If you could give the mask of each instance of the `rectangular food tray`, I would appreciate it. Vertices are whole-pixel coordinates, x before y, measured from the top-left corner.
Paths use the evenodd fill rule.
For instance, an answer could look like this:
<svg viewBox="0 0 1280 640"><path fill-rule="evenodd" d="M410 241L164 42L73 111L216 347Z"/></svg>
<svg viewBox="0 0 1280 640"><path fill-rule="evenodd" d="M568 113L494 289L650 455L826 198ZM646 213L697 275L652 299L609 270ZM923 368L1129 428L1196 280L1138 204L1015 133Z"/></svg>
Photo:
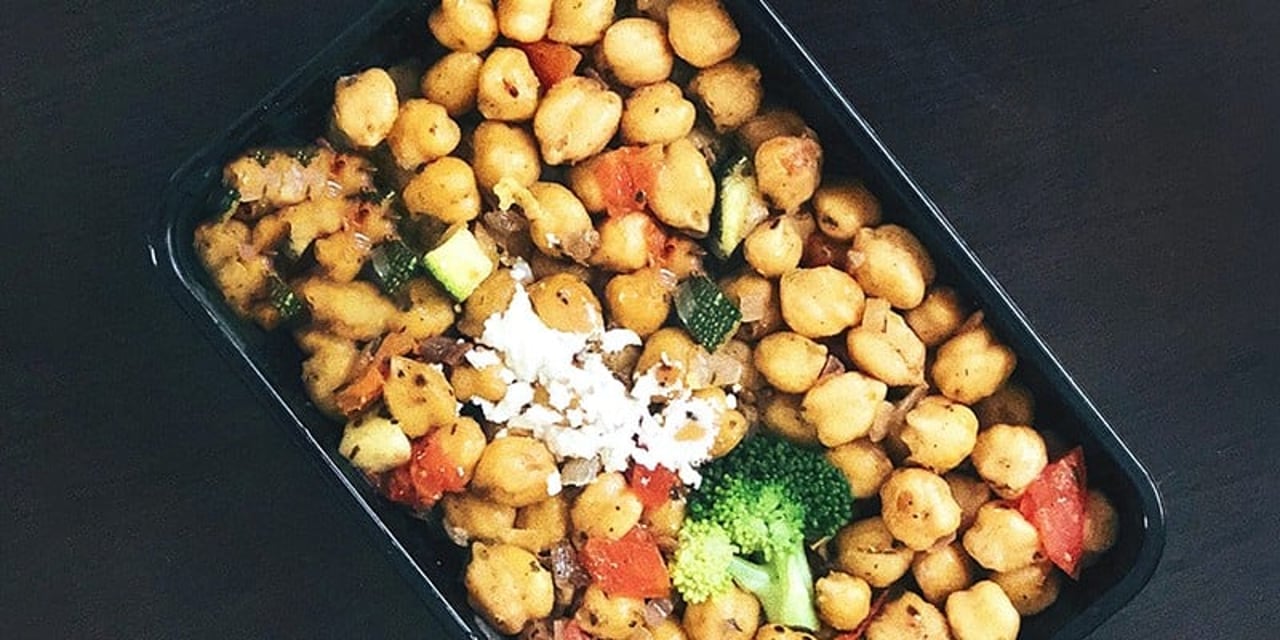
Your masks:
<svg viewBox="0 0 1280 640"><path fill-rule="evenodd" d="M278 88L175 171L163 195L147 236L153 262L182 305L240 369L249 382L350 495L354 514L368 521L380 543L454 637L476 638L488 635L468 605L461 580L466 552L446 541L438 526L425 523L381 498L336 450L341 429L309 404L300 380L301 355L286 333L268 334L234 315L204 270L193 249L193 230L213 210L209 200L218 198L223 164L250 146L310 143L324 130L335 78L370 66L395 64L411 57L429 61L443 52L431 42L424 25L432 3L383 0ZM883 203L886 218L910 228L931 252L941 281L951 284L986 313L987 321L1020 356L1016 378L1032 390L1037 400L1037 427L1054 431L1084 447L1089 464L1089 481L1111 498L1120 516L1119 540L1102 562L1086 571L1079 582L1066 581L1058 601L1047 611L1024 621L1020 638L1082 638L1127 602L1147 583L1159 560L1165 538L1162 504L1149 476L935 206L906 173L864 119L846 101L764 0L724 0L742 32L742 55L761 67L768 96L783 96L820 135L828 166L862 178Z"/></svg>

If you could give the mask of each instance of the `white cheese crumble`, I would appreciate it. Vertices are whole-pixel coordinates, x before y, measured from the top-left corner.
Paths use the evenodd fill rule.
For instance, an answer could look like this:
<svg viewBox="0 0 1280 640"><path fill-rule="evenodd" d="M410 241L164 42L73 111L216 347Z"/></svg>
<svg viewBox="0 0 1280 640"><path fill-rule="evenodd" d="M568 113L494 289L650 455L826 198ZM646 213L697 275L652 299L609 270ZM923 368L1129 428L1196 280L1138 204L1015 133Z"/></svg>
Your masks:
<svg viewBox="0 0 1280 640"><path fill-rule="evenodd" d="M575 458L599 460L604 471L625 471L633 461L651 468L659 465L675 471L683 483L696 486L702 478L696 468L707 460L716 435L720 409L712 403L697 397L681 384L662 384L650 370L637 377L630 388L616 377L604 362L604 354L643 344L638 334L624 328L580 334L560 331L547 326L536 314L523 284L524 269L512 273L517 285L508 309L487 319L477 345L465 356L468 363L477 368L500 365L502 378L508 382L505 395L496 403L477 398L470 401L480 408L486 420L502 426L501 434L515 428L543 441L560 460ZM561 479L548 479L549 489Z"/></svg>

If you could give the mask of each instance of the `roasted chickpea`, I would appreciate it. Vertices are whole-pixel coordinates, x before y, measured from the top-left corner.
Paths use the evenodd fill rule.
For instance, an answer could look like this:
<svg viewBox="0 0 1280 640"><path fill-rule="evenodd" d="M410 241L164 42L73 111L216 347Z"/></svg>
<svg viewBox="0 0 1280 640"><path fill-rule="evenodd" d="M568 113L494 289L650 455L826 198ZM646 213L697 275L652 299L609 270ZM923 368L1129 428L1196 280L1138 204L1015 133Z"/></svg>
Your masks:
<svg viewBox="0 0 1280 640"><path fill-rule="evenodd" d="M468 222L480 214L481 200L475 174L466 162L456 157L446 156L429 163L422 171L413 177L404 189L403 198L405 205L411 214L428 216L446 225Z"/></svg>
<svg viewBox="0 0 1280 640"><path fill-rule="evenodd" d="M660 221L695 237L702 237L710 230L710 215L714 206L716 189L714 178L704 156L690 140L683 138L665 146L663 159L653 186L648 196L648 203L654 214Z"/></svg>
<svg viewBox="0 0 1280 640"><path fill-rule="evenodd" d="M549 483L558 472L553 455L541 441L526 436L508 436L495 439L486 446L476 467L471 488L479 494L501 504L514 507L521 507L536 503L550 496Z"/></svg>
<svg viewBox="0 0 1280 640"><path fill-rule="evenodd" d="M544 553L568 536L569 514L568 505L562 493L542 501L520 508L517 512L513 527L505 532L501 540L515 545L535 553Z"/></svg>
<svg viewBox="0 0 1280 640"><path fill-rule="evenodd" d="M886 224L878 227L864 228L857 231L850 256L854 276L867 294L888 300L894 308L911 309L922 303L927 288L934 278L934 266L925 249L911 232L897 225Z"/></svg>
<svg viewBox="0 0 1280 640"><path fill-rule="evenodd" d="M332 116L334 126L353 146L367 149L377 146L392 130L399 112L399 105L395 85L390 75L382 68L370 68L360 73L339 78L335 86L334 101Z"/></svg>
<svg viewBox="0 0 1280 640"><path fill-rule="evenodd" d="M557 258L568 258L583 262L589 257L599 243L598 235L592 225L591 218L579 199L565 186L552 182L536 182L528 188L536 203L523 209L529 223L530 236L535 246L545 254Z"/></svg>
<svg viewBox="0 0 1280 640"><path fill-rule="evenodd" d="M783 327L783 321L776 283L758 274L745 271L719 283L722 290L742 313L742 323L738 335L749 340L766 336Z"/></svg>
<svg viewBox="0 0 1280 640"><path fill-rule="evenodd" d="M605 217L598 225L599 245L590 259L590 263L607 270L617 272L631 272L645 267L650 260L649 238L660 231L648 214L636 211L620 215Z"/></svg>
<svg viewBox="0 0 1280 640"><path fill-rule="evenodd" d="M488 545L478 542L472 545L472 557L467 567L465 579L469 600L481 615L503 634L517 634L529 621L544 618L550 615L554 602L554 587L551 573L544 569L533 554L513 545L500 544Z"/></svg>
<svg viewBox="0 0 1280 640"><path fill-rule="evenodd" d="M914 468L897 469L885 482L880 490L882 516L886 526L894 536L912 549L925 550L955 534L960 524L961 512L946 482L939 476L926 470Z"/></svg>
<svg viewBox="0 0 1280 640"><path fill-rule="evenodd" d="M607 283L605 290L605 301L611 319L620 326L634 331L643 338L659 330L669 317L671 306L671 292L658 269L649 268L639 270L629 274L616 275Z"/></svg>
<svg viewBox="0 0 1280 640"><path fill-rule="evenodd" d="M521 186L529 186L538 180L541 170L537 146L533 136L526 130L518 126L497 121L487 120L478 125L473 134L473 168L476 179L480 186L491 191L502 178L508 177Z"/></svg>
<svg viewBox="0 0 1280 640"><path fill-rule="evenodd" d="M1016 640L1020 627L1020 615L1002 589L992 581L984 580L965 590L952 593L946 601L947 618L956 640Z"/></svg>
<svg viewBox="0 0 1280 640"><path fill-rule="evenodd" d="M663 26L654 20L640 17L632 17L619 20L608 27L604 34L600 49L601 65L610 72L623 85L634 88L665 81L671 73L675 61Z"/></svg>
<svg viewBox="0 0 1280 640"><path fill-rule="evenodd" d="M1115 544L1118 533L1118 515L1114 507L1106 496L1095 490L1088 490L1085 506L1085 531L1083 549L1086 562L1090 562L1102 553L1108 550Z"/></svg>
<svg viewBox="0 0 1280 640"><path fill-rule="evenodd" d="M371 283L359 280L345 283L334 282L318 278L309 278L296 285L295 291L309 304L313 325L339 337L353 340L368 341L385 334L387 328L398 313L398 309Z"/></svg>
<svg viewBox="0 0 1280 640"><path fill-rule="evenodd" d="M653 640L688 640L685 632L678 620L671 618L667 618L656 624L648 627L648 630Z"/></svg>
<svg viewBox="0 0 1280 640"><path fill-rule="evenodd" d="M816 382L826 363L828 351L826 347L797 333L781 331L765 337L757 346L753 356L756 369L773 387L785 393L803 393L809 390Z"/></svg>
<svg viewBox="0 0 1280 640"><path fill-rule="evenodd" d="M397 356L390 359L389 376L383 390L384 400L391 415L401 429L410 437L422 436L435 427L448 424L458 417L457 400L440 366L423 363L406 357Z"/></svg>
<svg viewBox="0 0 1280 640"><path fill-rule="evenodd" d="M767 624L757 630L754 640L816 640L815 636L803 630L795 629L779 624Z"/></svg>
<svg viewBox="0 0 1280 640"><path fill-rule="evenodd" d="M477 53L488 49L495 41L498 35L498 27L497 18L490 0L444 0L428 17L428 26L431 33L439 43L452 50Z"/></svg>
<svg viewBox="0 0 1280 640"><path fill-rule="evenodd" d="M457 324L459 331L469 337L479 337L483 333L485 321L490 317L507 309L516 291L516 282L509 269L497 269L476 288L463 304L463 313Z"/></svg>
<svg viewBox="0 0 1280 640"><path fill-rule="evenodd" d="M907 573L915 553L897 541L885 524L883 518L877 516L855 522L842 528L835 537L833 564L842 571L864 580L873 588L886 588Z"/></svg>
<svg viewBox="0 0 1280 640"><path fill-rule="evenodd" d="M935 286L928 289L922 303L906 312L905 317L907 324L912 328L927 347L935 347L951 337L962 325L969 312L967 307L956 290L946 286Z"/></svg>
<svg viewBox="0 0 1280 640"><path fill-rule="evenodd" d="M477 107L481 114L488 119L512 122L526 121L532 118L539 105L539 81L523 51L513 47L498 47L489 54L480 69L477 81Z"/></svg>
<svg viewBox="0 0 1280 640"><path fill-rule="evenodd" d="M816 133L809 128L801 116L794 111L788 109L766 108L740 126L735 133L743 143L744 147L753 153L766 141L775 137L788 136L816 138Z"/></svg>
<svg viewBox="0 0 1280 640"><path fill-rule="evenodd" d="M971 456L975 468L981 477L987 481L996 493L1006 498L1017 497L1040 473L1047 464L1047 453L1043 437L1029 426L996 424L980 432Z"/></svg>
<svg viewBox="0 0 1280 640"><path fill-rule="evenodd" d="M788 213L793 213L812 196L820 183L823 153L821 147L815 139L807 136L779 136L763 142L755 152L754 157L758 185L761 192L774 206Z"/></svg>
<svg viewBox="0 0 1280 640"><path fill-rule="evenodd" d="M947 619L937 607L925 601L917 593L906 591L896 599L886 603L865 630L864 636L865 640L951 640Z"/></svg>
<svg viewBox="0 0 1280 640"><path fill-rule="evenodd" d="M827 447L837 447L865 436L871 428L879 405L885 398L888 389L884 383L857 372L850 371L821 378L804 395L802 402L802 419L813 427L823 445Z"/></svg>
<svg viewBox="0 0 1280 640"><path fill-rule="evenodd" d="M991 395L974 404L973 409L981 427L985 428L997 424L1034 424L1034 399L1028 388L1013 382L1006 382Z"/></svg>
<svg viewBox="0 0 1280 640"><path fill-rule="evenodd" d="M504 397L508 384L501 375L502 369L501 365L494 365L478 368L465 364L453 367L450 376L450 383L453 388L458 400L462 402L469 402L475 399L481 399L491 402L498 402Z"/></svg>
<svg viewBox="0 0 1280 640"><path fill-rule="evenodd" d="M1020 568L1005 572L995 572L990 575L990 580L996 583L1007 595L1015 609L1023 616L1032 616L1046 609L1056 601L1060 591L1060 574L1049 560L1040 560Z"/></svg>
<svg viewBox="0 0 1280 640"><path fill-rule="evenodd" d="M713 596L701 602L687 604L683 618L684 629L690 640L751 640L761 623L759 601L751 594L736 587L727 592Z"/></svg>
<svg viewBox="0 0 1280 640"><path fill-rule="evenodd" d="M460 127L449 116L445 108L424 99L412 99L402 104L396 121L386 140L398 165L404 169L409 170L448 154L458 145L461 135Z"/></svg>
<svg viewBox="0 0 1280 640"><path fill-rule="evenodd" d="M1024 518L1018 510L1000 502L992 501L980 508L975 522L963 536L963 547L980 566L993 571L1010 571L1030 564L1037 559L1039 548L1039 536L1034 526Z"/></svg>
<svg viewBox="0 0 1280 640"><path fill-rule="evenodd" d="M723 457L739 444L746 436L750 423L745 414L737 409L727 409L720 414L716 435L711 448L708 453L712 458Z"/></svg>
<svg viewBox="0 0 1280 640"><path fill-rule="evenodd" d="M598 586L593 584L587 587L580 605L574 616L580 627L594 638L605 640L625 640L643 626L645 603L643 599L613 595L608 594Z"/></svg>
<svg viewBox="0 0 1280 640"><path fill-rule="evenodd" d="M689 81L688 90L702 105L718 131L723 132L736 128L754 116L759 109L764 95L759 68L749 63L738 60L727 60L701 70Z"/></svg>
<svg viewBox="0 0 1280 640"><path fill-rule="evenodd" d="M935 385L946 396L956 401L971 405L993 394L1008 378L1016 366L1017 359L1012 349L999 342L985 323L979 323L972 328L950 338L939 348L930 373Z"/></svg>
<svg viewBox="0 0 1280 640"><path fill-rule="evenodd" d="M930 396L921 400L905 417L905 423L898 436L910 451L909 461L941 474L951 470L967 458L975 446L978 432L978 422L972 411L967 407L949 400L942 396Z"/></svg>
<svg viewBox="0 0 1280 640"><path fill-rule="evenodd" d="M820 444L816 431L811 424L802 419L801 404L803 396L783 393L774 393L761 402L760 413L761 422L766 429L784 438L803 445L814 446Z"/></svg>
<svg viewBox="0 0 1280 640"><path fill-rule="evenodd" d="M803 239L790 216L779 216L760 224L748 235L743 244L743 255L749 265L762 275L773 278L793 270L799 265L803 250Z"/></svg>
<svg viewBox="0 0 1280 640"><path fill-rule="evenodd" d="M581 76L571 76L558 82L549 89L538 106L533 125L535 134L541 149L543 160L550 165L571 164L599 153L616 133L622 116L622 98L597 80Z"/></svg>
<svg viewBox="0 0 1280 640"><path fill-rule="evenodd" d="M421 91L424 97L434 103L443 106L451 117L459 117L475 107L478 88L479 71L483 63L483 58L475 52L452 52L442 57L431 66L423 76L421 82Z"/></svg>
<svg viewBox="0 0 1280 640"><path fill-rule="evenodd" d="M498 0L496 14L499 30L502 35L516 42L528 43L537 42L545 37L549 27L553 3L552 0Z"/></svg>
<svg viewBox="0 0 1280 640"><path fill-rule="evenodd" d="M858 627L870 613L871 599L871 588L865 580L840 571L833 571L816 581L815 586L815 602L819 617L827 625L839 631L849 631Z"/></svg>
<svg viewBox="0 0 1280 640"><path fill-rule="evenodd" d="M709 355L705 349L696 343L683 329L667 326L656 331L645 340L642 353L636 364L636 375L643 375L653 370L661 383L669 385L682 384L689 388L698 389L704 387L709 380L697 379L695 369L702 369Z"/></svg>
<svg viewBox="0 0 1280 640"><path fill-rule="evenodd" d="M406 290L409 301L409 307L392 320L390 327L393 331L402 331L417 341L442 334L453 325L456 317L453 307L453 300L433 282L424 278L417 278L407 283Z"/></svg>
<svg viewBox="0 0 1280 640"><path fill-rule="evenodd" d="M967 588L973 581L973 570L971 561L960 544L956 542L939 548L922 552L916 555L911 568L913 576L925 599L934 604L944 603L951 593Z"/></svg>
<svg viewBox="0 0 1280 640"><path fill-rule="evenodd" d="M629 144L668 144L688 136L696 120L696 109L692 102L685 99L680 87L668 80L635 89L625 100L620 126L622 139Z"/></svg>
<svg viewBox="0 0 1280 640"><path fill-rule="evenodd" d="M704 68L728 59L737 51L740 41L740 35L731 17L718 0L675 0L667 8L668 35L673 49L678 56L695 67Z"/></svg>
<svg viewBox="0 0 1280 640"><path fill-rule="evenodd" d="M958 471L953 471L944 475L944 479L947 483L962 512L961 530L967 530L975 520L979 509L991 499L992 493L987 483L982 480Z"/></svg>
<svg viewBox="0 0 1280 640"><path fill-rule="evenodd" d="M826 454L828 461L841 470L849 482L852 494L855 500L862 500L877 496L881 486L893 469L893 463L880 445L865 438L861 438L831 449Z"/></svg>
<svg viewBox="0 0 1280 640"><path fill-rule="evenodd" d="M850 358L858 368L892 386L913 386L923 383L926 354L925 346L907 325L901 316L891 310L887 302L879 298L872 298L865 301L862 324L850 330L846 336L846 344Z"/></svg>
<svg viewBox="0 0 1280 640"><path fill-rule="evenodd" d="M494 502L468 491L461 493L446 493L441 500L444 515L443 527L453 541L463 547L472 541L491 542L502 541L508 534L514 525L517 512L516 508Z"/></svg>
<svg viewBox="0 0 1280 640"><path fill-rule="evenodd" d="M827 236L837 240L848 241L852 240L860 229L880 224L882 215L879 201L861 182L841 181L823 185L816 190L812 199L817 226Z"/></svg>
<svg viewBox="0 0 1280 640"><path fill-rule="evenodd" d="M528 293L535 312L546 325L554 329L572 333L590 333L603 327L603 317L600 303L588 285L579 278L569 273L559 273L539 280L528 287Z"/></svg>
<svg viewBox="0 0 1280 640"><path fill-rule="evenodd" d="M667 500L660 506L646 510L642 516L642 521L645 525L649 533L659 540L659 545L664 540L675 541L685 520L687 507L686 499L673 497Z"/></svg>
<svg viewBox="0 0 1280 640"><path fill-rule="evenodd" d="M848 274L829 266L795 269L782 276L779 285L779 295L782 315L788 326L797 333L812 338L833 336L856 323L861 317L865 300L862 290Z"/></svg>
<svg viewBox="0 0 1280 640"><path fill-rule="evenodd" d="M547 39L571 45L591 45L601 40L605 31L613 20L616 0L553 0L550 23L547 33Z"/></svg>
<svg viewBox="0 0 1280 640"><path fill-rule="evenodd" d="M639 498L630 488L622 474L614 472L597 476L580 494L571 507L571 520L575 531L585 536L618 540L639 522L644 507Z"/></svg>

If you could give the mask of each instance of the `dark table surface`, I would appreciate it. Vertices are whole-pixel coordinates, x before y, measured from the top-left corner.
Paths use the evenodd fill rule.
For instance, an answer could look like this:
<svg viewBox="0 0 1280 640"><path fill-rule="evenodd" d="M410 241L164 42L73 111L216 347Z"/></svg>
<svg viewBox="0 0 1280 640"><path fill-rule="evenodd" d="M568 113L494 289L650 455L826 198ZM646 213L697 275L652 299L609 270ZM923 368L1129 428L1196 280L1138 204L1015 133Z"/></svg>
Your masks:
<svg viewBox="0 0 1280 640"><path fill-rule="evenodd" d="M354 1L19 1L7 3L0 29L0 243L0 636L7 638L434 637L433 622L413 591L345 507L340 493L161 288L144 248L143 228L170 171L364 10ZM1280 195L1280 3L1197 0L995 3L777 1L778 7L833 78L950 218L1154 476L1168 506L1168 542L1161 565L1145 591L1094 634L1099 638L1275 638L1280 624L1279 498L1280 250L1276 203Z"/></svg>

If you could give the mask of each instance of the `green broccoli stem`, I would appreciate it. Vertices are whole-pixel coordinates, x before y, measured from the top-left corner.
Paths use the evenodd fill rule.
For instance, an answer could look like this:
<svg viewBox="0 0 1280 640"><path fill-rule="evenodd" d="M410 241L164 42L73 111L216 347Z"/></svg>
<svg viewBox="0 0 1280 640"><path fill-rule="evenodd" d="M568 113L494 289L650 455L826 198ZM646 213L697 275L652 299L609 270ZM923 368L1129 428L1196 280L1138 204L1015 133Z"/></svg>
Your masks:
<svg viewBox="0 0 1280 640"><path fill-rule="evenodd" d="M763 566L736 556L730 562L729 573L740 586L756 595L760 601L768 622L812 630L817 630L819 623L814 607L813 582L812 575L803 545L797 544L777 553Z"/></svg>

